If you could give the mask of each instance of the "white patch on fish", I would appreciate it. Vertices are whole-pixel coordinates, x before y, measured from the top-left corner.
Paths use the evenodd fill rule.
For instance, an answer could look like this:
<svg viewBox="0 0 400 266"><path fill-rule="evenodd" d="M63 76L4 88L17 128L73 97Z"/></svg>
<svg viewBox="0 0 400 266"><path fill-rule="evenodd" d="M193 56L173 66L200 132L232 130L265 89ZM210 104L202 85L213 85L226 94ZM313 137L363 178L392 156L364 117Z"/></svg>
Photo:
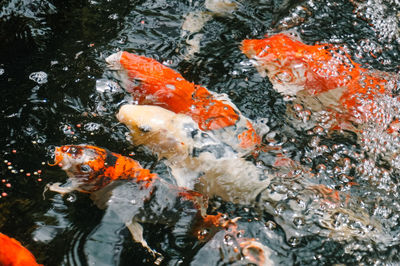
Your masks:
<svg viewBox="0 0 400 266"><path fill-rule="evenodd" d="M227 144L215 138L212 132L204 132L199 129L197 124L188 116L181 114L176 114L161 107L141 105L123 105L116 117L131 130L131 140L134 145L144 145L161 158L165 158L179 186L195 188L210 197L219 196L225 200L243 204L249 204L254 201L257 195L269 185L269 178L261 180L264 176L262 170L244 159Z"/></svg>

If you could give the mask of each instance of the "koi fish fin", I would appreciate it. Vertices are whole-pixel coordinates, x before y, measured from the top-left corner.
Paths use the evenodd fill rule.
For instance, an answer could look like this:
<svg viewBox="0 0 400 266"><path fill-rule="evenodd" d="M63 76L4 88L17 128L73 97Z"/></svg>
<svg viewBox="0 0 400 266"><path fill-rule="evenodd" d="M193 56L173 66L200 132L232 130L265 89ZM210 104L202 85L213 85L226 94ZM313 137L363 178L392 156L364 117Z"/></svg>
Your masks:
<svg viewBox="0 0 400 266"><path fill-rule="evenodd" d="M131 222L126 222L125 224L131 233L132 237L135 242L139 243L145 248L153 255L155 259L154 264L159 265L161 265L160 264L164 258L161 254L154 250L149 247L146 241L143 237L143 228L138 222L134 221L129 221Z"/></svg>

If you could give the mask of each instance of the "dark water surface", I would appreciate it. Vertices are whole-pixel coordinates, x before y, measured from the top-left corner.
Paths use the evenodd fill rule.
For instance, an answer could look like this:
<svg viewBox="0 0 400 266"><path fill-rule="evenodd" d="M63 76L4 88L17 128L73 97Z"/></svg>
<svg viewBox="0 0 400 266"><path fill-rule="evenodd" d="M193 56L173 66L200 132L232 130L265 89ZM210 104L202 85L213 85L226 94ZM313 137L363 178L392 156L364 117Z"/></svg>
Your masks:
<svg viewBox="0 0 400 266"><path fill-rule="evenodd" d="M325 42L346 45L353 56L366 67L389 72L398 72L400 60L399 52L400 36L399 30L400 4L396 1L294 1L286 0L234 1L238 8L229 14L214 14L199 31L190 33L181 28L188 12L205 12L204 1L76 0L72 1L42 0L3 0L0 5L0 86L1 92L0 149L0 231L19 240L34 253L40 263L47 265L84 265L94 261L102 261L106 265L129 265L152 264L151 256L138 244L133 242L127 229L104 228L99 224L103 214L86 195L75 193L64 196L42 191L48 182L64 182L65 172L47 165L53 146L85 143L97 145L125 155L133 152L144 167L151 167L163 177L170 178L164 165L146 151L131 146L125 137L127 129L116 120L115 114L121 104L129 101L103 60L109 55L121 49L154 58L179 72L188 80L202 85L215 92L226 93L244 114L251 119L265 118L266 124L279 138L291 157L314 169L324 163L328 169L335 169L337 162L329 159L329 154L317 155L308 144L313 140L307 128L288 125L286 102L272 87L267 78L262 78L239 50L239 43L246 38L261 38L267 33L295 29L306 43ZM275 252L274 260L285 265L322 265L362 263L368 264L400 263L398 235L399 231L400 207L397 164L376 163L378 172L365 168L359 160L352 158L355 165L352 175L357 176L357 169L364 167L373 180L383 166L390 174L389 181L373 190L367 190L370 183L360 176L361 189L354 193L366 199L368 207L379 197L369 210L371 215L379 215L388 222L385 226L392 238L386 244L353 240L337 241L316 234L295 240L287 239L283 230L266 214L265 221L246 224L248 231L261 238L262 242ZM145 240L166 256L164 263L205 265L222 263L215 251L176 247L167 228L156 225L145 225ZM339 147L349 153L362 153L365 146L360 144L354 132L321 137L323 145ZM91 246L94 251L85 257L84 247L95 227L104 230L104 239L118 243L119 250L115 251L103 244ZM211 203L222 211L251 220L256 216L246 208L216 201ZM189 43L196 38L200 39L197 53ZM266 236L258 236L257 231L266 231ZM396 142L389 149L400 149ZM119 235L106 231L118 230ZM287 140L296 138L295 144Z"/></svg>

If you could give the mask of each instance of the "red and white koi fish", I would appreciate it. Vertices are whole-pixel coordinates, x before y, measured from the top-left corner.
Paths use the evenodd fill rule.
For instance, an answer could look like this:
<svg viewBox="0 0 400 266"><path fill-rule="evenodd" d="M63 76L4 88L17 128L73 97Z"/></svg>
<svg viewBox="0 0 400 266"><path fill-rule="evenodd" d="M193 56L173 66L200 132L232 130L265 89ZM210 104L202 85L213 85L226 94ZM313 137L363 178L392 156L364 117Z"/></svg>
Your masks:
<svg viewBox="0 0 400 266"><path fill-rule="evenodd" d="M396 78L393 74L369 70L364 68L353 60L344 48L328 44L306 45L291 35L281 33L262 39L249 39L242 42L241 50L247 57L255 60L254 64L260 73L268 76L275 90L285 95L295 95L301 92L318 97L330 92L330 97L322 100L326 107L335 107L339 109L353 122L364 123L373 117L384 115L377 112L377 107L374 103L374 96L384 94L391 95L396 85Z"/></svg>
<svg viewBox="0 0 400 266"><path fill-rule="evenodd" d="M207 199L200 193L173 185L166 182L148 170L143 168L134 159L111 152L105 149L89 145L67 145L55 148L55 163L65 170L72 182L70 187L62 187L58 184L49 185L49 189L56 192L64 193L76 190L84 192L92 192L92 198L98 206L112 208L113 213L120 217L131 232L134 240L140 243L153 255L159 255L155 263L160 263L162 259L161 255L150 248L142 236L143 230L139 223L160 223L169 225L173 227L173 231L176 235L183 236L190 233L201 241L211 238L217 231L235 228L235 219L231 220L225 218L222 214L212 215L206 215ZM245 244L250 239L235 237L243 246L243 250L251 244ZM207 234L203 235L204 229L207 229Z"/></svg>
<svg viewBox="0 0 400 266"><path fill-rule="evenodd" d="M5 266L37 266L42 265L37 263L35 258L29 250L22 246L20 242L13 238L11 238L1 233L0 234L0 265Z"/></svg>
<svg viewBox="0 0 400 266"><path fill-rule="evenodd" d="M126 125L131 131L130 140L135 145L144 145L157 155L160 159L164 158L179 186L185 186L198 191L210 197L218 196L227 201L244 204L252 204L257 195L268 186L270 180L263 174L263 170L257 167L251 162L244 159L233 148L216 138L213 132L205 132L200 129L190 116L178 114L157 106L143 105L122 105L117 116L118 120Z"/></svg>
<svg viewBox="0 0 400 266"><path fill-rule="evenodd" d="M112 70L118 70L123 87L141 104L156 105L164 108L179 114L185 114L191 117L198 125L201 130L207 131L211 130L220 132L221 138L231 145L240 149L248 150L253 148L261 143L261 139L257 134L250 121L244 117L232 102L228 99L226 95L217 94L209 91L204 87L190 82L184 79L182 75L153 59L126 52L119 52L109 56L106 60Z"/></svg>

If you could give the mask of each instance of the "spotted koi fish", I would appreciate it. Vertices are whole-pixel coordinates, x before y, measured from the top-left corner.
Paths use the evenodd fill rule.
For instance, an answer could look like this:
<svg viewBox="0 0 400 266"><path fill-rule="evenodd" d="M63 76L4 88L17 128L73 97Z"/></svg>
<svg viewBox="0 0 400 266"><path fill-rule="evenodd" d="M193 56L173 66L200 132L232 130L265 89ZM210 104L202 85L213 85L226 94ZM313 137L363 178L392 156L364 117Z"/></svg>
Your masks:
<svg viewBox="0 0 400 266"><path fill-rule="evenodd" d="M155 174L143 168L134 159L120 155L99 147L88 145L67 145L55 148L55 164L59 165L67 174L72 182L66 187L62 187L57 183L49 186L49 190L61 193L65 193L75 190L92 193L92 198L99 207L106 207L121 218L130 231L134 240L140 243L152 254L157 258L155 263L159 264L162 259L162 255L151 249L143 238L143 230L140 223L160 223L173 226L173 233L177 236L185 236L189 233L202 241L210 239L215 233L224 229L228 231L236 228L235 219L231 220L226 218L222 214L206 215L207 199L200 193L173 185L164 181ZM256 241L244 238L236 240L243 245L243 251ZM206 229L207 234L202 233Z"/></svg>
<svg viewBox="0 0 400 266"><path fill-rule="evenodd" d="M77 190L81 192L91 193L104 187L113 181L118 180L134 180L138 183L141 183L146 188L151 186L155 179L158 179L157 175L152 173L147 169L142 168L138 162L128 157L113 153L105 149L94 146L86 145L79 146L77 145L68 145L55 148L55 165L59 165L68 175L70 184L65 189L65 193ZM61 193L61 186L59 191Z"/></svg>
<svg viewBox="0 0 400 266"><path fill-rule="evenodd" d="M198 124L199 128L205 131L212 130L219 131L217 130L229 131L229 134L223 134L223 138L237 138L232 140L239 148L246 149L252 148L261 143L261 139L257 134L250 121L244 117L232 102L224 95L220 95L209 91L204 87L190 82L184 79L182 75L153 59L126 52L119 52L108 57L106 60L112 70L118 70L123 87L134 96L135 99L141 104L156 105L167 109L173 112L190 116Z"/></svg>
<svg viewBox="0 0 400 266"><path fill-rule="evenodd" d="M7 266L37 266L42 265L37 263L35 258L29 250L22 246L20 242L1 233L0 234L0 265Z"/></svg>
<svg viewBox="0 0 400 266"><path fill-rule="evenodd" d="M321 100L329 107L335 106L347 115L352 122L363 123L378 115L376 111L377 107L374 103L374 97L384 94L391 95L396 86L395 76L393 74L369 70L362 67L359 63L355 62L343 47L339 47L329 44L306 45L293 36L285 33L281 33L262 39L250 39L242 41L241 50L248 58L254 59L254 63L259 72L264 76L268 76L275 90L285 95L295 95L299 92L318 97L331 93L330 98Z"/></svg>

